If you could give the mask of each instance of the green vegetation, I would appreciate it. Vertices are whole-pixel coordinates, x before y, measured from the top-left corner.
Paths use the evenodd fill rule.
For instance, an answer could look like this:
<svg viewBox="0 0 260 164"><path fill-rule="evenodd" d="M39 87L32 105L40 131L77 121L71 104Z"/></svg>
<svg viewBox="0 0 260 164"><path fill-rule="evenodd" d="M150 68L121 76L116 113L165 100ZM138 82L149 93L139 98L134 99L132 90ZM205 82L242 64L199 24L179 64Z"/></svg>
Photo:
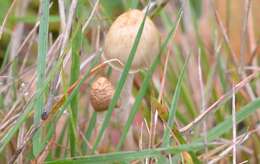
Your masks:
<svg viewBox="0 0 260 164"><path fill-rule="evenodd" d="M0 2L0 159L3 163L87 163L216 163L240 163L246 161L253 163L260 161L260 131L259 127L260 111L260 75L260 54L258 41L260 30L256 28L260 14L254 6L260 5L260 3L248 0L235 3L231 1L175 0L144 0L74 0L56 1L7 0ZM103 56L104 50L104 40L109 28L119 15L133 8L143 10L145 16L138 28L131 50L122 70L119 71L110 66L111 61L122 65L118 60L105 60ZM147 68L130 75L131 67L137 53L145 28L145 22L151 18L161 34L160 52ZM90 88L94 80L100 76L104 76L113 83L115 91L107 110L103 112L94 112L89 95ZM122 97L130 87L129 95ZM133 76L133 83L128 81ZM152 11L146 9L151 5Z"/></svg>

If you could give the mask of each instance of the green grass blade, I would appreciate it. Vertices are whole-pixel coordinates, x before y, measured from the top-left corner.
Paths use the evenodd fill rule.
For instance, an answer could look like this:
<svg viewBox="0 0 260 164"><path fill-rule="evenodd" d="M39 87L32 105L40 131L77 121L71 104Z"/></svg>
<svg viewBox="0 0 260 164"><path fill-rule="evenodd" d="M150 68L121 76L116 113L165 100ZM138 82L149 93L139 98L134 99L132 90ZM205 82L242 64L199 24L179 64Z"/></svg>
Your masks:
<svg viewBox="0 0 260 164"><path fill-rule="evenodd" d="M224 121L221 123L220 123L215 127L208 131L208 141L212 141L212 140L216 139L227 132L232 128L232 116L230 116L224 119L226 120ZM252 114L258 109L259 111L260 107L260 98L257 99L251 102L243 107L242 107L240 111L236 113L236 122L237 124L242 121L244 120ZM200 141L204 139L201 138L196 141Z"/></svg>
<svg viewBox="0 0 260 164"><path fill-rule="evenodd" d="M167 127L165 129L163 137L163 142L162 146L169 146L170 140L170 128L173 127L174 121L176 115L177 105L180 96L181 84L182 83L184 76L184 72L185 72L190 55L189 55L186 60L184 65L181 71L179 78L178 78L176 87L172 100L171 105L169 111L169 118L167 123Z"/></svg>
<svg viewBox="0 0 260 164"><path fill-rule="evenodd" d="M138 7L139 1L137 0L131 0L130 4L130 8L134 9Z"/></svg>
<svg viewBox="0 0 260 164"><path fill-rule="evenodd" d="M182 83L181 86L182 98L181 96L184 106L185 104L187 112L193 119L197 114L197 112L195 108L195 105L192 99L191 92L188 88L189 88L186 83ZM170 80L172 83L176 81L177 81L177 77L179 74L176 70L175 72L176 66L177 63L178 68L181 68L182 64L183 66L184 61L182 61L182 57L181 52L177 46L173 45L175 57L176 62L173 64L171 59L169 62L169 71L170 69L168 76ZM163 23L166 28L166 29L170 29L172 27L173 23L170 16L166 14L165 10L160 12L160 16L162 19ZM185 80L186 79L186 75L184 75ZM174 85L173 83L172 85ZM178 118L179 120L179 117Z"/></svg>
<svg viewBox="0 0 260 164"><path fill-rule="evenodd" d="M60 136L57 140L57 144L59 145L63 145L62 144L66 138L65 135L66 137L65 133L66 134L67 125L66 123L62 131ZM61 158L62 148L61 147L57 147L55 150L54 157L57 158Z"/></svg>
<svg viewBox="0 0 260 164"><path fill-rule="evenodd" d="M49 161L45 163L50 164L65 164L78 163L76 164L85 163L111 163L121 161L128 161L132 160L143 159L149 157L158 157L163 153L178 154L184 151L198 151L202 149L203 149L204 145L203 143L192 143L190 144L185 144L174 147L161 148L151 149L142 150L138 151L120 152L111 153L98 155L87 156L77 157L69 159L65 159L54 161Z"/></svg>
<svg viewBox="0 0 260 164"><path fill-rule="evenodd" d="M18 16L14 16L10 17L10 20L16 22L20 22L28 24L34 24L38 21L38 17L33 15L28 15L24 16L21 17L21 16L16 17ZM57 15L50 15L48 21L50 23L59 23L60 19L61 18Z"/></svg>
<svg viewBox="0 0 260 164"><path fill-rule="evenodd" d="M41 13L39 31L39 44L38 48L37 67L37 94L38 94L35 106L34 125L37 126L39 125L44 104L44 95L40 95L39 89L40 91L44 82L44 81L46 62L46 56L48 49L48 27L49 7L49 0L42 0L41 3ZM41 136L41 128L40 130L36 132L33 138L33 153L36 157L41 150L42 145Z"/></svg>
<svg viewBox="0 0 260 164"><path fill-rule="evenodd" d="M97 112L93 112L93 113L89 122L89 125L86 131L85 136L86 139L89 140L95 127L97 116ZM88 146L89 145L85 144L83 146L83 151L85 154L88 150Z"/></svg>
<svg viewBox="0 0 260 164"><path fill-rule="evenodd" d="M164 42L161 47L160 52L157 56L155 60L147 73L140 89L137 96L136 97L135 102L132 108L125 126L123 130L123 132L118 145L117 146L117 150L119 150L123 144L125 140L130 127L135 116L145 94L149 84L151 77L157 66L160 62L160 57L162 53L166 48L168 44L168 43L172 37L172 36L175 32L180 21L182 16L182 10L180 10L178 15L176 23L172 28Z"/></svg>
<svg viewBox="0 0 260 164"><path fill-rule="evenodd" d="M108 127L109 123L112 113L113 110L116 105L119 98L128 74L131 67L132 62L134 58L142 33L144 26L145 21L146 19L147 13L146 11L145 15L144 19L143 19L136 36L130 53L127 61L125 65L119 81L117 84L115 91L115 93L108 108L105 118L103 122L100 130L96 140L93 146L93 151L94 153L97 148L98 144L99 144L102 137L106 128Z"/></svg>
<svg viewBox="0 0 260 164"><path fill-rule="evenodd" d="M110 1L106 0L100 0L100 3L102 7L101 6L102 11L101 9L102 16L103 15L108 18L109 18L109 21L113 20L111 19L113 18L119 13L117 12L121 12L123 11L125 6L124 5L123 1L121 0L114 0Z"/></svg>
<svg viewBox="0 0 260 164"><path fill-rule="evenodd" d="M70 83L71 85L78 80L80 73L80 57L79 55L82 43L82 35L81 31L76 28L77 32L72 42L72 53L71 61L72 59L71 70L71 76ZM77 92L76 95L72 98L71 102L70 113L70 122L69 129L70 137L69 135L70 140L70 144L71 156L75 156L76 155L77 145L77 137L75 127L77 127L78 113L78 98L79 96Z"/></svg>

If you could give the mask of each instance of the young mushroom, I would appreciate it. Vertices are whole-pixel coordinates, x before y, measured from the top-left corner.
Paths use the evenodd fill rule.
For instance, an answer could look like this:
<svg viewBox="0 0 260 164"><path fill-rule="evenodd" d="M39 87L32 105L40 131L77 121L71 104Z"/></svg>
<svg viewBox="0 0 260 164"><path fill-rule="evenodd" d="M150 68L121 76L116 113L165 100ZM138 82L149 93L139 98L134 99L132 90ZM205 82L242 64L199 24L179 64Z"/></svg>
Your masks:
<svg viewBox="0 0 260 164"><path fill-rule="evenodd" d="M96 130L99 130L101 127L104 120L105 111L107 110L114 94L114 88L111 82L105 77L97 77L99 78L95 79L91 86L90 91L90 102L95 112L97 112L96 125ZM102 144L102 145L99 150L100 152L104 151L104 148L108 148L109 146L109 142L108 138L110 137L103 137ZM96 131L95 130L94 135L95 137L98 133L98 131Z"/></svg>
<svg viewBox="0 0 260 164"><path fill-rule="evenodd" d="M148 16L145 21L144 27L142 33L131 67L130 72L131 74L128 75L126 83L121 93L119 110L115 110L117 122L121 126L119 130L122 131L125 124L128 118L132 104L130 100L132 96L132 88L134 75L132 74L139 71L139 70L148 68L152 63L158 54L160 50L160 35L155 25ZM132 9L124 13L117 18L112 24L106 36L104 46L104 51L103 56L105 60L118 59L120 64L114 63L110 63L111 66L117 70L122 71L123 68L127 61L137 35L138 31L145 16L145 13L141 11L136 9ZM132 129L129 130L126 142L123 149L131 150L135 149L135 143L133 139ZM118 80L120 76L120 72L118 72L117 78Z"/></svg>
<svg viewBox="0 0 260 164"><path fill-rule="evenodd" d="M114 88L112 84L107 78L103 77L98 77L93 83L91 87L90 94L90 101L92 106L96 112L102 112L107 110L111 100L114 94Z"/></svg>

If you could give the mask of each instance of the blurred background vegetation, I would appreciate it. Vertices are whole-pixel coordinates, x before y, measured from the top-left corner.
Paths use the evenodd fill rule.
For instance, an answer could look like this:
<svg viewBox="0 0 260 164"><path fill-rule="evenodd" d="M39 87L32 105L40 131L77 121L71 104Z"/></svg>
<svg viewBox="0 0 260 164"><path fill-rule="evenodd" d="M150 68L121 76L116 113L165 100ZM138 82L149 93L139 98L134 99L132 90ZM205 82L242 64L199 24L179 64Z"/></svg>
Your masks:
<svg viewBox="0 0 260 164"><path fill-rule="evenodd" d="M134 119L129 125L134 143L130 149L126 140L122 149L116 149L124 128L116 119L113 111L111 122L104 121L105 114L95 113L89 101L89 89L94 79L99 76L107 76L116 87L119 73L107 66L96 73L88 75L87 81L82 82L80 88L74 90L72 97L67 91L78 78L103 61L100 55L102 51L104 39L111 24L120 14L132 8L142 9L148 4L148 0L50 0L47 7L43 7L44 0L0 0L0 150L0 160L4 163L12 162L23 163L34 162L38 163L47 162L60 163L64 162L73 163L72 157L83 156L77 159L79 163L91 162L146 163L165 163L171 161L175 163L231 163L235 153L237 163L260 163L260 129L259 125L260 113L260 81L259 77L260 63L260 21L259 0L171 0L157 0L157 10L150 16L161 33L162 41L170 37L167 47L160 56L160 63L156 68L148 85L143 83L150 71L144 70L134 75L132 95L129 95L129 102L133 105L137 98L142 100ZM171 129L171 146L163 147L165 129ZM40 116L44 110L55 111L47 121L41 121ZM101 126L109 124L102 139L95 143ZM148 87L144 97L138 97L139 92L144 85ZM176 117L168 118L171 109L176 111ZM172 36L168 33L175 25L177 30ZM174 127L168 127L167 121L173 119ZM97 145L97 150L93 152L93 146ZM200 118L206 110L206 117ZM166 118L159 114L166 112ZM64 94L68 99L60 99ZM47 19L39 19L45 15ZM236 142L236 148L231 144ZM237 120L232 122L232 117ZM236 109L236 113L231 112ZM195 120L195 125L191 124Z"/></svg>

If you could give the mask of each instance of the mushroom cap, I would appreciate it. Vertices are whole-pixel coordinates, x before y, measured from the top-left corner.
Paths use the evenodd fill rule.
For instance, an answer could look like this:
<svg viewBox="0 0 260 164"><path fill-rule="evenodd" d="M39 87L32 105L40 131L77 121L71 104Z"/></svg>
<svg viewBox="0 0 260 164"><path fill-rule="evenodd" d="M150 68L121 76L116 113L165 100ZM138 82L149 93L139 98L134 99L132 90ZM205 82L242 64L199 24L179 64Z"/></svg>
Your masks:
<svg viewBox="0 0 260 164"><path fill-rule="evenodd" d="M90 101L93 107L96 112L101 112L107 110L112 98L114 94L114 88L112 84L107 78L103 77L98 77L93 83L91 87L90 94Z"/></svg>
<svg viewBox="0 0 260 164"><path fill-rule="evenodd" d="M145 15L142 11L135 9L126 12L121 15L114 21L107 34L105 40L104 53L103 55L106 60L113 59L119 59L121 63L126 64L128 58L140 26ZM160 50L160 36L159 32L154 24L151 19L147 16L145 23L141 38L140 39L135 56L133 60L130 72L135 72L141 69L144 69L150 66L153 61ZM111 63L112 67L122 70L122 65L113 63Z"/></svg>

